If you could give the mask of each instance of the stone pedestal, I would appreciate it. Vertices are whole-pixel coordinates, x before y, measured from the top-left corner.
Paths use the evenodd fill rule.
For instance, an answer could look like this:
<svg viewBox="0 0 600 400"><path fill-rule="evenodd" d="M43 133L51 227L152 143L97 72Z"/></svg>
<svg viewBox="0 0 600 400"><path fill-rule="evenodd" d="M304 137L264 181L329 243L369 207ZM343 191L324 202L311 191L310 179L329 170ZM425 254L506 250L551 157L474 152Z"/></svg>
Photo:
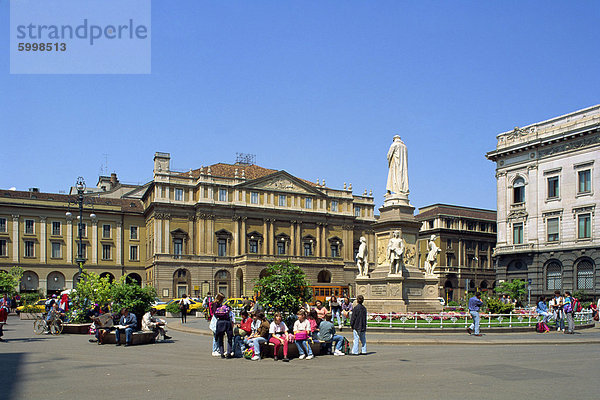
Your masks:
<svg viewBox="0 0 600 400"><path fill-rule="evenodd" d="M437 299L439 282L436 276L426 276L418 267L417 236L421 223L414 218L414 207L410 205L406 195L387 195L384 204L380 209L380 218L374 225L376 240L376 267L371 273L369 277L356 277L356 293L364 296L368 312L385 313L394 312L398 313L409 312L435 313L441 311L441 305ZM388 243L394 231L400 231L405 247L403 261L402 275L391 274L391 268L387 255L387 249Z"/></svg>

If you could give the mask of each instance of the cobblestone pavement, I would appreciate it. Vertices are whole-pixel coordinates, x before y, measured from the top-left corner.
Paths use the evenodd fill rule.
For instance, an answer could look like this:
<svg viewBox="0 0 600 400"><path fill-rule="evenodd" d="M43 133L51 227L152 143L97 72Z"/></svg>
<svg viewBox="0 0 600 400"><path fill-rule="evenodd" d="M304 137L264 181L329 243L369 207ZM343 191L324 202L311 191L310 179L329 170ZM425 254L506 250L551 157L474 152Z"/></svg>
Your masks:
<svg viewBox="0 0 600 400"><path fill-rule="evenodd" d="M240 359L224 360L210 356L211 337L170 330L174 339L168 343L128 347L104 346L89 343L86 335L37 336L32 333L32 321L22 321L10 316L5 332L6 343L0 343L0 363L2 367L4 384L0 394L0 399L93 399L108 398L131 399L195 399L208 398L231 399L329 399L336 397L355 399L369 397L375 399L498 399L597 398L597 371L600 364L599 346L589 342L600 336L600 329L594 328L578 335L562 335L580 340L581 344L561 345L427 345L413 346L369 345L368 355L353 357L320 356L312 360L293 359L290 363L274 362L271 358L254 362ZM530 339L548 335L506 334L518 341L520 336ZM202 327L203 322L190 319L187 328ZM173 326L176 320L168 320ZM376 339L374 334L367 339Z"/></svg>

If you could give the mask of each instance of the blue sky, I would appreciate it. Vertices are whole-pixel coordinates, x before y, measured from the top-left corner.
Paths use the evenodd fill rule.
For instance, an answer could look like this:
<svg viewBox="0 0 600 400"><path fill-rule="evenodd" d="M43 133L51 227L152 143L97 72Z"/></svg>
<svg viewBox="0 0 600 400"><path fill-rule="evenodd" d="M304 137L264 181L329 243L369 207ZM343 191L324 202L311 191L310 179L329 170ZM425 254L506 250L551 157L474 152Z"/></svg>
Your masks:
<svg viewBox="0 0 600 400"><path fill-rule="evenodd" d="M92 186L108 153L108 169L125 182L145 182L151 178L154 151L171 152L173 169L185 170L219 162L235 162L235 152L255 153L258 165L286 171L308 180L325 179L329 187L341 188L344 182L352 183L356 194L372 188L378 205L382 204L387 172L385 156L393 135L400 134L409 149L410 202L418 207L438 202L495 209L496 202L494 165L483 156L495 147L497 133L600 103L599 2L506 1L498 2L440 1L202 1L198 0L156 1L152 3L152 73L148 75L9 75L9 0L0 2L0 48L0 131L2 147L0 189L38 187L43 191L67 190L80 174Z"/></svg>

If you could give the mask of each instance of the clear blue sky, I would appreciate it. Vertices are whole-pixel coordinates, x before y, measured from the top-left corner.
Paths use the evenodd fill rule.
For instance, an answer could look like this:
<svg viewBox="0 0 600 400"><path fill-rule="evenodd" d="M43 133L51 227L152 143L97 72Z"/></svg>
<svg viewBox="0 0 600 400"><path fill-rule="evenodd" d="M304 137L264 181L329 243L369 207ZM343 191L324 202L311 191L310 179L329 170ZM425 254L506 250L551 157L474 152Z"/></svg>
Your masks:
<svg viewBox="0 0 600 400"><path fill-rule="evenodd" d="M341 188L344 182L352 182L356 194L372 188L378 205L382 203L387 171L385 156L393 135L401 135L409 150L410 201L417 207L439 202L495 209L496 203L494 165L483 156L495 147L497 133L600 103L599 1L502 1L226 1L154 1L152 5L152 75L9 75L9 0L0 2L0 68L0 189L38 187L43 191L67 190L81 174L94 186L106 152L109 172L116 171L123 182L144 182L151 179L154 151L171 152L173 169L185 170L217 162L234 162L236 152L255 153L258 165L284 170L308 180L325 179L329 187Z"/></svg>

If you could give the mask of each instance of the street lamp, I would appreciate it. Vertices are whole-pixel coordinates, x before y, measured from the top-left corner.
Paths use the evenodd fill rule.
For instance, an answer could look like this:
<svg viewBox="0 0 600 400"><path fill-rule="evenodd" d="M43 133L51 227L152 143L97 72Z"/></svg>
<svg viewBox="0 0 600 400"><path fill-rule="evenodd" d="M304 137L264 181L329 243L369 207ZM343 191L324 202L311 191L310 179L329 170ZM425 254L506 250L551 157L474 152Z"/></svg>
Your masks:
<svg viewBox="0 0 600 400"><path fill-rule="evenodd" d="M81 279L82 272L83 266L85 263L85 256L83 253L83 220L84 196L85 191L86 187L85 181L83 177L78 177L76 181L77 197L76 201L78 206L79 211L79 215L77 216L78 224L78 249L76 261L78 265L78 274L77 283L79 283ZM66 213L67 218L71 218L72 214L69 210ZM96 214L92 213L89 215L92 219L96 218Z"/></svg>

